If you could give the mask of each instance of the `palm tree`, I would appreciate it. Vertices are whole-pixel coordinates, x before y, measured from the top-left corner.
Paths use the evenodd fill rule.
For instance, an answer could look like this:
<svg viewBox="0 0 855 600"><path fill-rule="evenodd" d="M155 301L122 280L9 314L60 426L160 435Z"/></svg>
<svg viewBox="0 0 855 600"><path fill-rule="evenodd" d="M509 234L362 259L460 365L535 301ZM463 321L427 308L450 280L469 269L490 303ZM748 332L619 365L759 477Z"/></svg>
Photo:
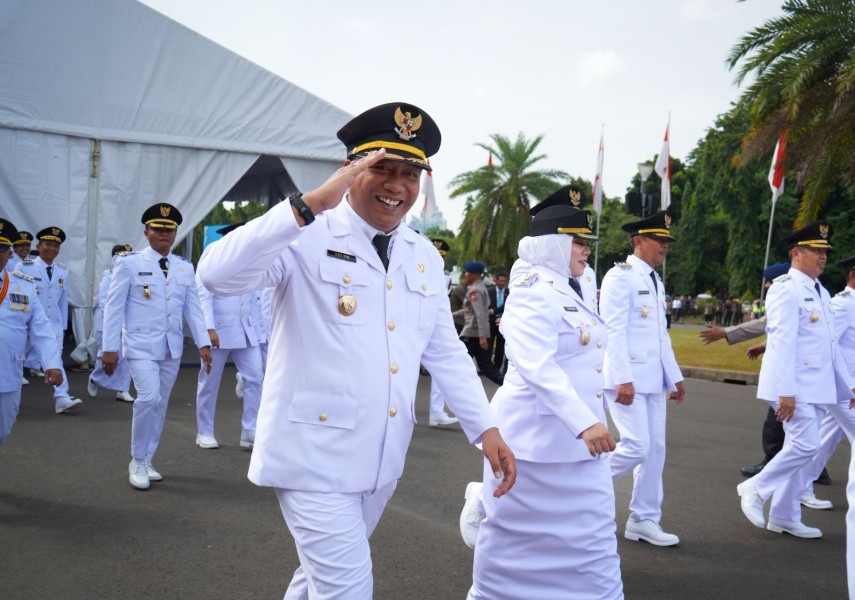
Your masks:
<svg viewBox="0 0 855 600"><path fill-rule="evenodd" d="M796 224L800 226L816 219L841 177L850 185L855 183L855 0L786 0L782 7L784 15L769 21L745 35L729 54L727 62L731 70L742 61L737 78L739 84L752 73L756 78L741 97L750 107L752 122L750 130L743 140L742 149L738 162L743 165L760 156L769 156L781 131L788 131L788 168L803 192Z"/></svg>
<svg viewBox="0 0 855 600"><path fill-rule="evenodd" d="M457 175L451 182L451 198L466 196L466 204L458 241L461 256L467 260L480 259L491 265L507 267L516 259L518 241L527 234L530 220L529 207L559 188L570 176L561 170L536 170L531 168L547 156L535 153L544 136L528 140L521 132L514 141L499 134L491 135L492 144L476 144L490 154L495 163Z"/></svg>

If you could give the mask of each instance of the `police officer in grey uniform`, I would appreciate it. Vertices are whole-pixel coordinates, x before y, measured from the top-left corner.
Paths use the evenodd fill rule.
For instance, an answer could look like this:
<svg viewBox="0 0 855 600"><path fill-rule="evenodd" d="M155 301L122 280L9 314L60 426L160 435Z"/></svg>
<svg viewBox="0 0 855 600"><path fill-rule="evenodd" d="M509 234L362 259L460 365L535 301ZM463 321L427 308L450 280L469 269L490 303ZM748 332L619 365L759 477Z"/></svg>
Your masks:
<svg viewBox="0 0 855 600"><path fill-rule="evenodd" d="M17 269L33 278L36 285L38 297L53 328L59 353L62 357L63 340L68 321L68 294L69 272L67 266L55 260L66 237L65 233L61 228L52 226L43 229L36 234L38 241L36 248L39 254L34 260L23 260ZM57 414L66 413L82 404L82 400L71 395L64 369L61 365L62 372L62 383L54 387L55 410ZM29 361L33 358L28 356Z"/></svg>
<svg viewBox="0 0 855 600"><path fill-rule="evenodd" d="M62 383L63 373L53 330L38 299L35 284L31 277L18 271L10 272L7 268L12 253L12 243L17 238L18 232L10 221L0 218L0 344L7 358L0 362L0 447L4 443L17 417L21 395L21 372L27 338L38 353L40 362L45 367L45 383L58 385Z"/></svg>
<svg viewBox="0 0 855 600"><path fill-rule="evenodd" d="M144 250L120 257L115 267L104 311L104 324L102 362L105 373L112 375L116 372L120 350L127 360L138 395L133 408L129 478L131 485L138 489L148 489L151 481L164 479L151 463L158 446L165 419L169 397L177 376L184 347L183 320L187 321L205 367L210 371L211 363L210 341L201 311L192 264L171 252L182 217L178 209L168 203L157 203L143 213L141 221L145 226L144 232L149 244Z"/></svg>
<svg viewBox="0 0 855 600"><path fill-rule="evenodd" d="M489 344L490 338L490 319L489 314L490 302L488 293L482 279L485 268L483 263L476 261L471 261L464 264L463 284L467 286L466 297L463 308L455 314L463 315L465 319L464 326L461 332L461 337L465 344L469 355L475 357L480 373L498 385L502 385L503 377L501 372L492 361Z"/></svg>

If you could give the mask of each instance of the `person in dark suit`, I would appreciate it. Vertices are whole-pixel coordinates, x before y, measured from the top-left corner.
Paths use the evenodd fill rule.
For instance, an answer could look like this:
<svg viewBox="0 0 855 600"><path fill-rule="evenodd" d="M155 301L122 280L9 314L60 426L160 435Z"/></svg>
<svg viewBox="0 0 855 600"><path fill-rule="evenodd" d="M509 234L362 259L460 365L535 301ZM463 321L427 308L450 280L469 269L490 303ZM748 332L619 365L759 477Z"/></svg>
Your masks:
<svg viewBox="0 0 855 600"><path fill-rule="evenodd" d="M493 362L498 369L503 372L506 372L505 359L505 340L499 330L499 326L504 311L504 307L509 293L508 284L508 276L504 273L500 273L496 278L496 285L488 288L488 292L491 312L490 325L491 336L490 345L493 351Z"/></svg>

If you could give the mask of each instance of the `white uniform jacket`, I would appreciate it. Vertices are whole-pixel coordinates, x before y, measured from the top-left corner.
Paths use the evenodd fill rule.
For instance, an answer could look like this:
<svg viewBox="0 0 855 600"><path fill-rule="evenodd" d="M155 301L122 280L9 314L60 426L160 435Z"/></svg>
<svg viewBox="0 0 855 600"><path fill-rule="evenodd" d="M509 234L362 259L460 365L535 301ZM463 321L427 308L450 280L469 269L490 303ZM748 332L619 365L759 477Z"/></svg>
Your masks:
<svg viewBox="0 0 855 600"><path fill-rule="evenodd" d="M199 264L199 276L207 288L221 295L238 295L268 286L276 286L272 301L273 319L267 370L248 478L256 484L306 491L356 492L374 490L400 478L415 421L414 404L420 360L429 371L472 442L496 424L481 382L454 327L445 291L442 258L430 241L403 225L396 231L387 274L373 245L345 200L338 207L318 215L314 223L300 229L286 201L209 246Z"/></svg>
<svg viewBox="0 0 855 600"><path fill-rule="evenodd" d="M508 299L499 329L505 338L509 366L503 385L494 396L491 405L497 416L503 437L519 459L547 463L593 460L580 436L581 432L598 422L606 424L602 371L607 334L606 326L595 311L572 290L566 277L542 265L533 266L518 260L512 271Z"/></svg>
<svg viewBox="0 0 855 600"><path fill-rule="evenodd" d="M33 277L38 297L53 328L55 337L61 338L67 326L68 318L68 285L69 271L64 264L54 261L52 265L52 275L49 279L46 269L48 265L40 257L36 257L32 260L23 260L16 270Z"/></svg>
<svg viewBox="0 0 855 600"><path fill-rule="evenodd" d="M758 383L757 397L767 401L778 401L781 396L794 396L797 403L820 404L835 404L840 399L849 399L852 395L850 390L852 386L837 338L834 313L831 306L829 294L820 283L820 297L815 288L815 281L797 269L791 268L787 274L775 279L766 296L767 336L766 351L763 357Z"/></svg>
<svg viewBox="0 0 855 600"><path fill-rule="evenodd" d="M4 269L0 271L0 288L2 288L4 278L8 279L7 293L0 304L0 393L13 392L21 388L21 376L28 335L31 344L36 350L40 359L40 364L47 369L60 369L61 365L57 341L52 327L38 298L35 283L29 276L19 272L10 273Z"/></svg>
<svg viewBox="0 0 855 600"><path fill-rule="evenodd" d="M187 320L194 340L199 348L211 344L201 311L192 264L171 253L167 257L169 266L168 277L164 277L158 261L162 257L149 246L142 251L129 253L119 258L115 266L104 311L104 327L102 347L104 352L116 352L120 350L125 358L159 360L182 357L184 347L183 318Z"/></svg>
<svg viewBox="0 0 855 600"><path fill-rule="evenodd" d="M583 295L583 300L590 308L596 312L599 312L597 294L598 289L595 271L588 265L586 265L583 274L578 278Z"/></svg>
<svg viewBox="0 0 855 600"><path fill-rule="evenodd" d="M848 286L830 300L834 312L835 328L841 353L846 364L850 379L855 380L855 289Z"/></svg>
<svg viewBox="0 0 855 600"><path fill-rule="evenodd" d="M259 345L256 316L261 311L257 305L256 291L249 292L240 296L233 296L227 297L214 294L207 290L196 275L197 290L205 322L206 328L215 330L219 338L219 348L224 349L238 349Z"/></svg>
<svg viewBox="0 0 855 600"><path fill-rule="evenodd" d="M618 263L606 273L602 283L600 298L600 312L608 328L609 344L604 364L605 388L614 390L619 384L632 383L637 394L659 394L664 390L676 391L675 384L684 380L674 356L665 315L665 290L657 273L656 289L650 275L653 269L639 258L629 255L625 263Z"/></svg>
<svg viewBox="0 0 855 600"><path fill-rule="evenodd" d="M112 278L112 269L104 270L95 299L95 309L93 313L93 328L100 341L100 337L103 332L104 311Z"/></svg>

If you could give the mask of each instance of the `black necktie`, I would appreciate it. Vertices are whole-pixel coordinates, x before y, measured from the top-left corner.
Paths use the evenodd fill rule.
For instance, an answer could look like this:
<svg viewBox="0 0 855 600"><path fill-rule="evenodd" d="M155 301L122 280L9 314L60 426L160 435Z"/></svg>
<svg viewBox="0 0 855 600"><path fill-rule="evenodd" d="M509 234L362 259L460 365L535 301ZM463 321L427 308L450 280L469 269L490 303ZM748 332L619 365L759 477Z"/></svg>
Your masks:
<svg viewBox="0 0 855 600"><path fill-rule="evenodd" d="M653 270L650 272L650 276L652 280L653 284L654 293L658 295L657 285L656 274Z"/></svg>
<svg viewBox="0 0 855 600"><path fill-rule="evenodd" d="M580 298L584 300L582 292L581 287L577 279L573 277L569 277L569 284L579 296Z"/></svg>
<svg viewBox="0 0 855 600"><path fill-rule="evenodd" d="M52 280L52 265L51 267L50 265L46 267L46 269L49 281L50 280Z"/></svg>
<svg viewBox="0 0 855 600"><path fill-rule="evenodd" d="M815 288L818 296L821 300L820 286L818 282L815 282Z"/></svg>
<svg viewBox="0 0 855 600"><path fill-rule="evenodd" d="M391 235L376 234L373 239L372 242L375 247L383 265L384 269L388 271L389 260L388 253L388 249L391 238Z"/></svg>
<svg viewBox="0 0 855 600"><path fill-rule="evenodd" d="M168 277L168 270L167 259L166 257L162 257L159 261L160 266L163 273L164 277Z"/></svg>

